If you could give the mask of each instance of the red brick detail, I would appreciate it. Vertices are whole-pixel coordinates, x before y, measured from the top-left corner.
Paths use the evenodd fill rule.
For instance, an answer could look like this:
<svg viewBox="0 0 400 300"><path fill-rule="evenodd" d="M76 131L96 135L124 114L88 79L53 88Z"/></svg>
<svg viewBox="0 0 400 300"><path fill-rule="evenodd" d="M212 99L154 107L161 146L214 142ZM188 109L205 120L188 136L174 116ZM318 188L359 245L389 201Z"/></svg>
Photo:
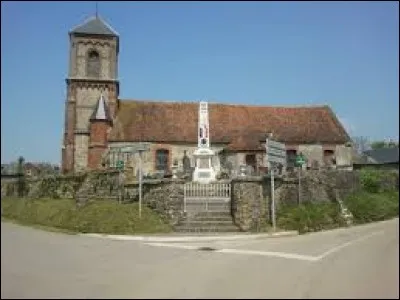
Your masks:
<svg viewBox="0 0 400 300"><path fill-rule="evenodd" d="M101 166L101 159L104 152L107 148L107 131L110 125L109 123L102 120L93 120L90 125L90 136L88 154L88 169L99 169Z"/></svg>

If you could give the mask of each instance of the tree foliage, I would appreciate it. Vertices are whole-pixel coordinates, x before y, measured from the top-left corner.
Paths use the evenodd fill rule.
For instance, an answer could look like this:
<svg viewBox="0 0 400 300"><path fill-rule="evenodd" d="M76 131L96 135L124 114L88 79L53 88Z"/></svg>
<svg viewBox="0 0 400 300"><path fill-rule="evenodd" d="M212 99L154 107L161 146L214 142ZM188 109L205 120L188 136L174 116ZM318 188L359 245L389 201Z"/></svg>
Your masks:
<svg viewBox="0 0 400 300"><path fill-rule="evenodd" d="M392 141L385 142L387 141L375 141L371 143L371 148L375 150L376 149L389 148L398 147L400 143Z"/></svg>

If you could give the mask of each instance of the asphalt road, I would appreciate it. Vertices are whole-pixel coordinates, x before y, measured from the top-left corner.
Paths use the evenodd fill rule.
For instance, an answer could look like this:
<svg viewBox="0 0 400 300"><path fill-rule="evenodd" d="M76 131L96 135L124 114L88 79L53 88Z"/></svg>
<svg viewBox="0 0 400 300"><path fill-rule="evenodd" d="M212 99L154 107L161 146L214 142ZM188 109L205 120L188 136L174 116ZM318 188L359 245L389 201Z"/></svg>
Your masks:
<svg viewBox="0 0 400 300"><path fill-rule="evenodd" d="M172 243L154 243L134 241L118 241L92 237L46 232L3 222L1 226L1 298L196 298L384 298L399 298L399 241L398 218L390 221L294 237L269 238L260 240ZM198 251L197 247L209 247L216 251Z"/></svg>

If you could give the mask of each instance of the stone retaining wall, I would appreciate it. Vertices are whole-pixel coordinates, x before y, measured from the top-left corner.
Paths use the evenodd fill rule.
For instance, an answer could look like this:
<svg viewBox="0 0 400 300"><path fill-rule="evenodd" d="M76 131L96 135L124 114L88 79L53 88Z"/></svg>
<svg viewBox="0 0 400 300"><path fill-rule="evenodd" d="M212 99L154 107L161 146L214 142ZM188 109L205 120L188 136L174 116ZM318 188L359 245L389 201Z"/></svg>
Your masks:
<svg viewBox="0 0 400 300"><path fill-rule="evenodd" d="M138 182L126 184L122 189L118 184L118 172L92 172L73 176L55 176L26 181L25 188L25 195L31 198L75 198L77 202L98 199L118 200L120 190L123 202L129 203L138 201ZM245 231L251 230L266 220L270 221L271 193L270 177L247 177L245 178L238 178L232 181L232 214L235 224ZM344 198L350 193L361 188L359 171L343 171L331 170L329 171L309 171L301 173L301 202L322 202L335 201L335 189L339 191L340 197ZM166 220L175 225L183 215L183 180L161 179L159 180L147 180L143 182L143 204L155 210ZM298 174L289 174L287 178L275 178L275 200L277 212L282 204L298 204ZM7 180L1 181L1 196L17 196L17 181ZM390 172L383 178L382 185L388 188L398 188L398 173Z"/></svg>

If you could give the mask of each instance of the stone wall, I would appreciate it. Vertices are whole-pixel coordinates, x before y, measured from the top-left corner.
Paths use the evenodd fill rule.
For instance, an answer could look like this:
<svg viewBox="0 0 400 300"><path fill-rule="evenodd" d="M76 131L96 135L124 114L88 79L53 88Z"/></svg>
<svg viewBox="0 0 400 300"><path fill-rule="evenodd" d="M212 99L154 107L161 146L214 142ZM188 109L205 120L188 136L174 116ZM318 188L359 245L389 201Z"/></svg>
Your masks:
<svg viewBox="0 0 400 300"><path fill-rule="evenodd" d="M33 198L47 197L52 198L75 198L79 204L88 200L105 199L117 201L120 190L123 197L121 201L129 203L138 201L138 182L126 184L123 189L119 189L118 178L118 172L101 172L97 171L73 176L55 176L26 181L26 196ZM243 231L248 231L256 228L266 220L270 221L271 209L271 192L270 177L245 177L232 180L232 215L234 223ZM336 201L335 190L339 192L340 197L344 198L350 193L361 188L359 171L352 172L335 170L309 171L301 173L301 202L325 202ZM160 180L145 180L143 184L142 203L158 212L162 217L172 225L176 225L183 215L183 180L162 179ZM278 215L280 207L284 204L298 204L298 174L294 173L284 177L275 177L275 201ZM17 196L18 186L18 180L2 180L1 185L2 196ZM399 176L398 172L388 172L382 178L382 184L384 188L398 188L398 182Z"/></svg>
<svg viewBox="0 0 400 300"><path fill-rule="evenodd" d="M76 193L79 189L86 176L84 173L80 175L56 176L48 176L40 178L30 179L24 180L24 196L31 198L64 198L73 199ZM18 197L18 179L12 180L1 180L1 197Z"/></svg>
<svg viewBox="0 0 400 300"><path fill-rule="evenodd" d="M262 178L258 177L247 177L245 178L238 178L232 181L232 214L234 222L242 231L246 231L257 228L260 224L268 218L268 207Z"/></svg>
<svg viewBox="0 0 400 300"><path fill-rule="evenodd" d="M161 215L163 219L172 225L176 225L183 216L183 203L184 199L183 184L184 182L180 180L166 179L160 180L147 180L143 183L142 190L142 204L149 207ZM135 202L139 201L139 185L137 182L131 183L125 186L124 198L124 202Z"/></svg>

